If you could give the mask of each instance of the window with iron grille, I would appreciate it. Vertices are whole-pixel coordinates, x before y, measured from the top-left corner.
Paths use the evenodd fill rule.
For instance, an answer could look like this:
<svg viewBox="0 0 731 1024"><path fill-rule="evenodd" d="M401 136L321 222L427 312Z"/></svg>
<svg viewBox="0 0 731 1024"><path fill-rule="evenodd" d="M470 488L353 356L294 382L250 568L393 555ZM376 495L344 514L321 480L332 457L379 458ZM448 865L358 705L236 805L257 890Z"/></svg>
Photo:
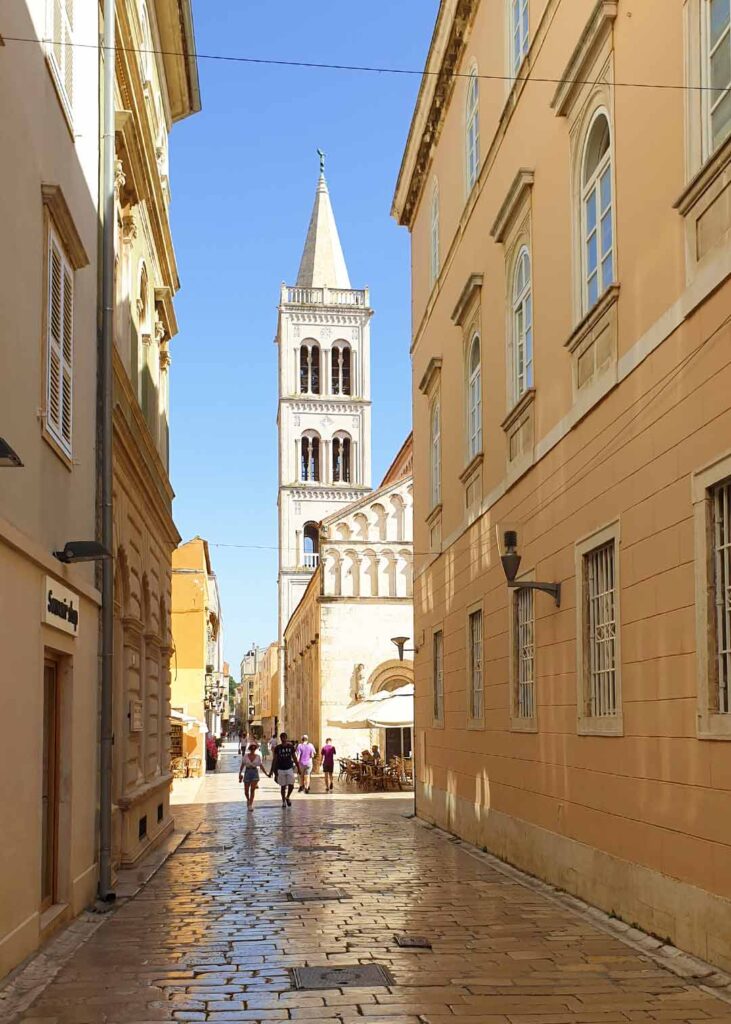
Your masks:
<svg viewBox="0 0 731 1024"><path fill-rule="evenodd" d="M470 717L476 719L483 718L483 618L482 610L476 610L469 615L469 670L470 692Z"/></svg>
<svg viewBox="0 0 731 1024"><path fill-rule="evenodd" d="M442 721L444 714L443 671L443 634L441 630L433 633L433 716L436 721Z"/></svg>
<svg viewBox="0 0 731 1024"><path fill-rule="evenodd" d="M584 656L585 662L584 685L584 715L590 718L603 718L616 716L619 712L617 678L617 597L615 587L616 572L615 567L616 550L615 541L611 540L585 554L583 558L584 578Z"/></svg>
<svg viewBox="0 0 731 1024"><path fill-rule="evenodd" d="M716 660L717 694L709 693L710 702L715 704L714 710L720 713L731 714L731 478L712 488L711 492L713 508L713 595L715 607L715 654Z"/></svg>
<svg viewBox="0 0 731 1024"><path fill-rule="evenodd" d="M515 625L514 636L515 648L514 652L515 666L515 715L521 719L531 719L535 717L534 662L534 593L532 589L521 588L516 591L514 602Z"/></svg>

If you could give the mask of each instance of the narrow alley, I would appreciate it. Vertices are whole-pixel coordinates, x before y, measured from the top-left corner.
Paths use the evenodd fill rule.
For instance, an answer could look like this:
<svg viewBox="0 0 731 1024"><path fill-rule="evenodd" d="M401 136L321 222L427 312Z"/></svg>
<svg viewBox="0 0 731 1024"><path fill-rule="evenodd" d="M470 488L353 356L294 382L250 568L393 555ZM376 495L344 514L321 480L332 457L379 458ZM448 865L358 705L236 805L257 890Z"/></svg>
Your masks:
<svg viewBox="0 0 731 1024"><path fill-rule="evenodd" d="M19 1019L25 1024L143 1024L154 1021L206 1022L369 1021L385 1024L600 1024L631 1021L731 1022L731 1004L674 975L597 924L485 858L411 818L412 795L325 795L318 777L309 798L295 793L292 809L282 809L275 785L265 779L254 813L247 815L237 777L238 758L230 745L218 773L207 775L197 803L175 808L178 826L190 834L136 898L117 907ZM299 990L309 979L296 971L306 966L325 969L320 988ZM432 948L400 948L396 939L402 936L427 939ZM368 967L382 969L380 979L367 976Z"/></svg>

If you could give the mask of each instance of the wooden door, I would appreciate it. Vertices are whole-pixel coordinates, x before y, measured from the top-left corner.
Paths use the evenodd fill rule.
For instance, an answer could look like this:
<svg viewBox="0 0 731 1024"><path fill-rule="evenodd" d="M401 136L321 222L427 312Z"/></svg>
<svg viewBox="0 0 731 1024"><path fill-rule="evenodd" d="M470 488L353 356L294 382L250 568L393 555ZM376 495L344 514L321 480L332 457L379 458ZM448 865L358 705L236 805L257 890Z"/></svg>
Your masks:
<svg viewBox="0 0 731 1024"><path fill-rule="evenodd" d="M59 703L57 666L54 662L46 661L44 667L43 745L42 784L42 831L41 906L42 912L57 901L58 820L59 791Z"/></svg>

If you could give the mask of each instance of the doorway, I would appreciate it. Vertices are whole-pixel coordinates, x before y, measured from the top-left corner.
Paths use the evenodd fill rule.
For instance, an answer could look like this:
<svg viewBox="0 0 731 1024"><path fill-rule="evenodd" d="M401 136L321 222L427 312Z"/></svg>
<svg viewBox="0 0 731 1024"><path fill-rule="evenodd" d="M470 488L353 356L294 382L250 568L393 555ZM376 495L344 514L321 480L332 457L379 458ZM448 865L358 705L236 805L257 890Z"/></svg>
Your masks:
<svg viewBox="0 0 731 1024"><path fill-rule="evenodd" d="M57 902L59 787L59 713L58 668L55 662L47 660L44 664L42 782L42 825L41 912Z"/></svg>
<svg viewBox="0 0 731 1024"><path fill-rule="evenodd" d="M385 730L386 734L386 748L385 752L387 762L394 756L403 758L411 756L412 752L411 745L412 739L410 726L402 728L388 728Z"/></svg>

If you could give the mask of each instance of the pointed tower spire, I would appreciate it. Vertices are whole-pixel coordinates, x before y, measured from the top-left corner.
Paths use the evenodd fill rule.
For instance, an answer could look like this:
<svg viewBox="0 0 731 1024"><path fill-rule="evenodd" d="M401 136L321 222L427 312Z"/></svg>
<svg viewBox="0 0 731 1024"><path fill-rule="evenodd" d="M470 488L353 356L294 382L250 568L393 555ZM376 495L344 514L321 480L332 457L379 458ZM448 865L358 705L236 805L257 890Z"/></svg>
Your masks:
<svg viewBox="0 0 731 1024"><path fill-rule="evenodd" d="M317 150L320 161L320 172L312 214L296 283L296 287L309 288L325 287L351 289L349 277L330 200L327 184L324 173L324 152Z"/></svg>

